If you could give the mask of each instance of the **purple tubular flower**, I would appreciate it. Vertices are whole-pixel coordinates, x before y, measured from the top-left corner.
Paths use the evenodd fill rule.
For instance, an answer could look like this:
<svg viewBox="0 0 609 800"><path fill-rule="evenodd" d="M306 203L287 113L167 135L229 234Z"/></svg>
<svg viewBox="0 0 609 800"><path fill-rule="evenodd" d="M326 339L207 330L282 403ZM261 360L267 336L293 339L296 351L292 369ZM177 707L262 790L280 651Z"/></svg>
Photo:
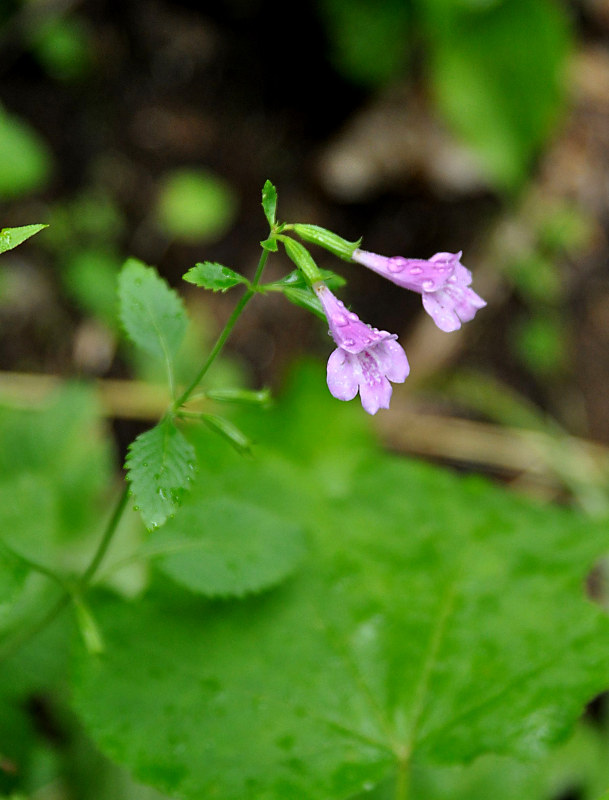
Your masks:
<svg viewBox="0 0 609 800"><path fill-rule="evenodd" d="M410 259L402 257L386 257L373 253L357 249L353 253L352 259L387 278L399 286L420 293L425 310L441 330L449 332L459 329L462 323L473 319L478 309L486 306L486 302L469 287L472 281L471 272L460 263L462 252L454 254L441 252L436 254L429 259Z"/></svg>
<svg viewBox="0 0 609 800"><path fill-rule="evenodd" d="M327 368L327 381L330 392L335 398L345 401L352 400L359 392L363 408L370 414L375 414L381 408L388 408L392 392L391 381L398 383L404 382L409 373L409 365L404 349L396 342L397 336L385 331L380 331L362 322L356 314L347 310L342 302L338 300L323 282L318 282L313 287L321 303L329 325L329 332L338 347L329 357Z"/></svg>

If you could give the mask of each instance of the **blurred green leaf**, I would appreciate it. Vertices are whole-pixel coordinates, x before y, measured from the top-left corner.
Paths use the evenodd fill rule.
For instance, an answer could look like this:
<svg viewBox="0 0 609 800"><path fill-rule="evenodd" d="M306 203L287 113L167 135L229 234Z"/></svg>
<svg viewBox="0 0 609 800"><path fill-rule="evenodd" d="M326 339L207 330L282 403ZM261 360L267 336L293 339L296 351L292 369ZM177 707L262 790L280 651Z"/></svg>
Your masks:
<svg viewBox="0 0 609 800"><path fill-rule="evenodd" d="M77 251L65 257L63 277L67 292L75 299L83 310L102 320L111 328L115 328L117 324L116 313L116 287L121 261L117 255L103 250L91 248Z"/></svg>
<svg viewBox="0 0 609 800"><path fill-rule="evenodd" d="M331 58L340 73L355 83L371 87L383 84L397 77L404 71L410 51L409 38L412 12L410 4L399 0L385 0L382 4L371 0L318 0L318 5L321 18L325 24L330 46Z"/></svg>
<svg viewBox="0 0 609 800"><path fill-rule="evenodd" d="M528 173L533 157L552 131L564 103L566 61L571 49L572 39L565 10L562 5L551 0L506 0L489 3L464 3L459 0L426 0L418 3L426 34L433 87L440 109L459 135L476 150L491 177L499 188L513 190L520 186Z"/></svg>
<svg viewBox="0 0 609 800"><path fill-rule="evenodd" d="M32 549L22 552L33 557L48 547L71 544L65 557L79 553L79 547L88 546L89 536L97 532L100 516L105 510L105 496L112 471L112 449L100 423L99 409L93 390L86 386L68 385L53 396L39 411L16 409L0 406L0 490L3 496L0 512L2 536L10 534L13 547L31 540Z"/></svg>
<svg viewBox="0 0 609 800"><path fill-rule="evenodd" d="M563 288L556 258L545 257L539 253L531 253L516 260L508 262L507 269L509 276L525 298L533 302L548 305L556 304L562 296Z"/></svg>
<svg viewBox="0 0 609 800"><path fill-rule="evenodd" d="M85 76L91 66L92 47L88 30L81 20L73 16L58 16L46 20L35 28L30 37L32 50L44 68L51 77L64 81L72 81Z"/></svg>
<svg viewBox="0 0 609 800"><path fill-rule="evenodd" d="M154 269L133 258L127 260L119 276L119 288L120 318L124 328L129 337L136 345L149 354L163 360L166 365L170 384L173 380L173 363L175 354L183 339L188 323L186 312L181 298Z"/></svg>
<svg viewBox="0 0 609 800"><path fill-rule="evenodd" d="M219 290L223 292L239 284L249 284L248 280L236 272L220 264L206 261L202 263L198 263L187 272L183 277L184 280L203 288L215 291Z"/></svg>
<svg viewBox="0 0 609 800"><path fill-rule="evenodd" d="M23 120L3 110L0 105L0 200L7 200L41 190L45 187L51 172L52 160L48 147L40 135Z"/></svg>
<svg viewBox="0 0 609 800"><path fill-rule="evenodd" d="M0 616L3 608L9 605L14 596L22 587L29 570L22 559L18 558L0 539Z"/></svg>
<svg viewBox="0 0 609 800"><path fill-rule="evenodd" d="M512 341L516 352L524 364L534 373L543 377L548 377L557 374L566 365L568 343L564 320L557 315L538 313L533 316L522 318L515 324Z"/></svg>
<svg viewBox="0 0 609 800"><path fill-rule="evenodd" d="M194 449L170 419L165 419L153 428L139 435L130 445L125 465L133 497L147 528L152 529L160 525L177 510L181 503L184 493L189 489L196 465L196 457Z"/></svg>
<svg viewBox="0 0 609 800"><path fill-rule="evenodd" d="M0 232L0 254L14 248L29 238L48 226L44 224L35 224L14 228L3 228Z"/></svg>
<svg viewBox="0 0 609 800"><path fill-rule="evenodd" d="M440 469L361 448L360 436L338 442L337 432L353 425L349 409L327 397L321 379L317 388L260 417L272 444L260 457L279 464L299 487L298 493L274 491L272 498L312 531L311 554L295 576L271 592L250 599L209 604L179 593L153 592L137 607L99 597L95 609L108 649L103 660L76 653L74 705L101 747L114 759L131 767L139 779L189 799L215 794L226 800L240 800L249 794L275 800L338 800L372 787L399 768L409 773L412 765L464 763L486 752L536 759L569 734L585 703L608 686L609 618L584 598L583 581L592 563L609 545L606 526L561 509L545 508L476 479L464 479ZM258 495L259 464L242 460L242 499ZM325 448L339 449L348 465L333 481L327 479ZM213 460L214 473L230 478L232 463ZM305 418L307 435L285 436Z"/></svg>
<svg viewBox="0 0 609 800"><path fill-rule="evenodd" d="M159 222L168 235L189 243L218 240L226 233L235 221L238 202L233 188L223 179L206 170L194 169L180 169L167 174L164 178L159 189L158 206L157 210Z"/></svg>

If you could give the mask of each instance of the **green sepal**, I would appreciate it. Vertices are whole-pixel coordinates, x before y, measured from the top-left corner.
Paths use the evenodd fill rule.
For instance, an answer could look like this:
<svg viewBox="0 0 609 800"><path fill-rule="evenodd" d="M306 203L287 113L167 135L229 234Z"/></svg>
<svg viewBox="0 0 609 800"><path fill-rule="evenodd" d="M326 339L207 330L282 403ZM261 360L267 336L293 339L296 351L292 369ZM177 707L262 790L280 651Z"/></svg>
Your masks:
<svg viewBox="0 0 609 800"><path fill-rule="evenodd" d="M280 239L284 245L287 255L303 273L309 285L323 280L322 274L310 253L304 246L292 238L285 236L279 236Z"/></svg>
<svg viewBox="0 0 609 800"><path fill-rule="evenodd" d="M275 225L276 219L277 194L276 189L270 180L267 180L264 185L262 191L262 205L265 216L271 228Z"/></svg>
<svg viewBox="0 0 609 800"><path fill-rule="evenodd" d="M347 261L352 261L353 252L361 245L361 238L355 242L351 242L324 228L314 225L296 223L289 227L302 239L306 241L317 245L331 252L338 257Z"/></svg>
<svg viewBox="0 0 609 800"><path fill-rule="evenodd" d="M210 429L219 434L224 438L241 454L250 454L252 442L241 430L230 421L223 417L217 415L207 414L202 414L201 418Z"/></svg>
<svg viewBox="0 0 609 800"><path fill-rule="evenodd" d="M278 249L278 245L277 240L274 235L260 242L261 247L266 250L270 252L276 252Z"/></svg>
<svg viewBox="0 0 609 800"><path fill-rule="evenodd" d="M249 284L248 279L233 270L226 267L218 263L205 261L207 262L198 263L193 267L183 276L183 280L205 289L225 292L229 289L239 284Z"/></svg>
<svg viewBox="0 0 609 800"><path fill-rule="evenodd" d="M234 388L210 390L206 391L205 395L208 399L219 402L237 403L241 404L267 406L273 401L268 387L258 390L251 390Z"/></svg>
<svg viewBox="0 0 609 800"><path fill-rule="evenodd" d="M49 225L44 224L34 224L13 228L3 228L0 232L0 254L14 248Z"/></svg>

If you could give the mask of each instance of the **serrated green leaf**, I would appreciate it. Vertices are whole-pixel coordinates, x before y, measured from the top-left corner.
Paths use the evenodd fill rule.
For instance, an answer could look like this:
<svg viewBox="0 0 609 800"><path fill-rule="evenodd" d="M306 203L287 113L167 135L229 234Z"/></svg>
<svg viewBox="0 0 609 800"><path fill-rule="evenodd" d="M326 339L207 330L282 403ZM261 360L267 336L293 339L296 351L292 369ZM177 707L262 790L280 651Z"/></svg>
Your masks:
<svg viewBox="0 0 609 800"><path fill-rule="evenodd" d="M49 225L43 224L35 224L14 228L5 228L0 231L0 254L14 248Z"/></svg>
<svg viewBox="0 0 609 800"><path fill-rule="evenodd" d="M192 479L196 464L196 455L192 446L171 420L165 419L153 428L140 435L131 443L125 465L128 480L130 481L135 504L139 509L147 528L151 529L163 524L168 517L175 513Z"/></svg>
<svg viewBox="0 0 609 800"><path fill-rule="evenodd" d="M135 259L129 259L125 264L119 276L119 289L120 319L129 338L139 347L151 355L164 360L167 368L170 384L173 379L173 362L175 354L182 341L187 328L188 320L182 300L158 274L156 270Z"/></svg>
<svg viewBox="0 0 609 800"><path fill-rule="evenodd" d="M275 187L270 180L266 180L262 192L262 205L264 213L269 225L271 228L275 225L276 219L277 193Z"/></svg>
<svg viewBox="0 0 609 800"><path fill-rule="evenodd" d="M309 558L294 577L273 591L254 599L209 605L179 595L153 594L137 607L100 599L95 611L108 647L103 661L76 655L74 703L96 740L111 757L130 766L140 779L188 799L215 795L230 800L251 796L275 800L340 800L371 787L398 770L408 775L412 764L463 763L487 752L534 758L568 734L586 702L608 686L609 618L584 598L584 575L609 544L606 527L560 509L541 507L479 480L464 479L443 470L369 450L360 454L361 440L353 430L358 455L350 455L351 438L342 439L343 458L351 465L333 481L325 468L325 441L337 448L336 431L350 429L340 421L350 410L303 392L294 414L296 400L264 418L273 446L268 463L281 456L300 477L297 503L289 491L285 507L314 534ZM238 475L246 500L255 490L259 465L240 460L251 476ZM309 422L296 447L287 433L304 419ZM230 474L235 464L213 459L214 475Z"/></svg>
<svg viewBox="0 0 609 800"><path fill-rule="evenodd" d="M203 288L215 291L219 290L223 292L239 284L249 284L248 280L238 273L218 263L210 262L198 263L187 272L183 277L184 280Z"/></svg>

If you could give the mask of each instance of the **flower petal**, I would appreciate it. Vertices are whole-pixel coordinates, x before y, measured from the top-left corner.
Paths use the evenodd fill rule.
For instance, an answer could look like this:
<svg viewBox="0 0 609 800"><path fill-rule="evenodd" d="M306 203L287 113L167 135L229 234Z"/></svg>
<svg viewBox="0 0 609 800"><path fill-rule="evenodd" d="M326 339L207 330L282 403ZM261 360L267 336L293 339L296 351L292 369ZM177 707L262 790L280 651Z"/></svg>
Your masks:
<svg viewBox="0 0 609 800"><path fill-rule="evenodd" d="M400 383L404 382L410 371L409 363L405 351L397 341L393 340L389 340L380 343L376 346L374 351L381 370L388 379L395 383Z"/></svg>
<svg viewBox="0 0 609 800"><path fill-rule="evenodd" d="M410 259L402 257L386 257L358 249L353 252L353 260L366 266L401 287L422 293L424 291L435 291L443 287L455 272L459 265L461 253L437 253L429 259Z"/></svg>
<svg viewBox="0 0 609 800"><path fill-rule="evenodd" d="M337 348L331 354L328 360L327 367L327 382L330 393L337 399L345 401L351 400L357 395L360 376L360 371L356 356L352 356L341 348Z"/></svg>
<svg viewBox="0 0 609 800"><path fill-rule="evenodd" d="M379 380L369 382L363 379L360 384L360 397L364 410L373 416L381 408L388 409L392 392L392 387L388 379L383 377Z"/></svg>
<svg viewBox="0 0 609 800"><path fill-rule="evenodd" d="M451 300L447 293L441 291L439 292L423 293L422 298L423 306L438 327L445 332L452 332L461 328L461 322L458 316L453 309Z"/></svg>

